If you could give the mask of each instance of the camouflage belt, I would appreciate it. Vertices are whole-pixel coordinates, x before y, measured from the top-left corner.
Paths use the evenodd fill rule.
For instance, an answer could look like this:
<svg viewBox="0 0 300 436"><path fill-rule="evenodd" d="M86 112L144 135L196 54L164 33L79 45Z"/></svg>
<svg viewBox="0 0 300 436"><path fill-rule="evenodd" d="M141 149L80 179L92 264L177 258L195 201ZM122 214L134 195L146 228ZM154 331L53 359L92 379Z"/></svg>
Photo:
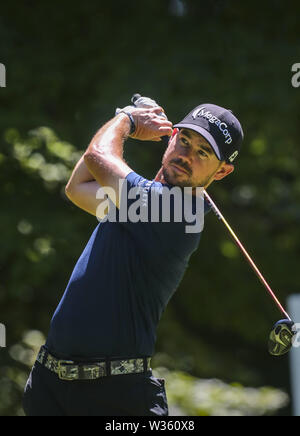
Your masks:
<svg viewBox="0 0 300 436"><path fill-rule="evenodd" d="M76 380L92 380L111 375L133 374L138 373L144 373L150 370L150 357L146 358L142 358L121 360L108 360L89 364L79 363L69 360L60 360L51 355L45 347L42 347L39 352L37 358L38 362L51 371L57 374L60 379L69 381Z"/></svg>

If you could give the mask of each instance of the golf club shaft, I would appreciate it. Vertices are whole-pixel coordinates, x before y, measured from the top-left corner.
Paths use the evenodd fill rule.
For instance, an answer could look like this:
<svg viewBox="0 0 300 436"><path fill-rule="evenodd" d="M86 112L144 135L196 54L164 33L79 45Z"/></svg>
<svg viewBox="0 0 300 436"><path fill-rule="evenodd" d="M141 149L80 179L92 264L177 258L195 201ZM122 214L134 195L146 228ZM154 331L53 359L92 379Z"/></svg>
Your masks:
<svg viewBox="0 0 300 436"><path fill-rule="evenodd" d="M246 258L261 282L267 290L282 313L291 321L291 319L287 312L284 309L274 293L265 279L246 250L232 229L211 198L204 189L204 195L211 206L214 212L217 216L224 224L226 226L237 245Z"/></svg>

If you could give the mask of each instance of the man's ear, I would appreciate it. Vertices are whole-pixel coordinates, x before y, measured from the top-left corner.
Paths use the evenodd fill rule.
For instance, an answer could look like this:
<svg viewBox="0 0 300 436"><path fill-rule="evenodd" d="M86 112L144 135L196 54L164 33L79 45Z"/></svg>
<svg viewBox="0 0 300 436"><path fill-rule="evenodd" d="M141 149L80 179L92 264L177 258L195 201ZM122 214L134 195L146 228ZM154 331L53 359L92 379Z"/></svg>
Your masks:
<svg viewBox="0 0 300 436"><path fill-rule="evenodd" d="M234 171L234 165L223 162L222 164L216 173L214 177L214 180L220 180L222 179Z"/></svg>

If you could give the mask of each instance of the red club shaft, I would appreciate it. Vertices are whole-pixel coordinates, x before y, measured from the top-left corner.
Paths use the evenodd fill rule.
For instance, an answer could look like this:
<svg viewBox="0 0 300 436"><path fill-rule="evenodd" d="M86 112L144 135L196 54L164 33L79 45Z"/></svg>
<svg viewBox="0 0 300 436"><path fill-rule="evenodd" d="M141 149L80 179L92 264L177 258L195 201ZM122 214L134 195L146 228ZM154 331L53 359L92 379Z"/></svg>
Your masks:
<svg viewBox="0 0 300 436"><path fill-rule="evenodd" d="M204 195L211 206L214 212L217 216L224 224L226 226L237 245L246 258L252 268L258 277L261 282L269 293L280 310L286 317L287 319L292 320L288 314L283 307L269 285L261 273L248 253L240 241L231 227L213 201L206 191L204 189Z"/></svg>

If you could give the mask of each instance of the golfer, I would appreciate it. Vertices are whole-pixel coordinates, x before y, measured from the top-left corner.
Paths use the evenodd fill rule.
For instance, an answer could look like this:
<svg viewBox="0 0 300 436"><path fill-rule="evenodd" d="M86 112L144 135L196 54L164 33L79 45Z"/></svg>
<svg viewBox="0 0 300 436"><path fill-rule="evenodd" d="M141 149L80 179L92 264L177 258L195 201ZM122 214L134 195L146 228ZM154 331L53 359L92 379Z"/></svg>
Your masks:
<svg viewBox="0 0 300 436"><path fill-rule="evenodd" d="M164 192L178 186L180 191L187 187L191 188L192 207L197 203L196 187L207 188L213 181L223 179L234 170L233 162L239 153L243 135L241 125L231 111L212 104L202 104L191 111L180 123L173 126L163 115L162 107L146 108L127 107L102 127L95 135L85 153L77 164L66 187L66 194L75 205L98 218L99 222L76 264L61 300L53 316L45 345L41 348L25 388L23 405L26 416L167 416L168 408L164 380L153 376L150 360L154 353L157 326L163 311L182 279L191 255L198 248L201 232L187 232L187 223L184 217L180 221L171 210L167 221L130 219L130 210L146 210L149 218L153 199L164 201ZM138 140L159 141L165 136L170 137L160 168L153 180L145 179L128 166L123 157L124 143L129 136ZM143 203L134 204L137 198L132 195L132 190L139 192Z"/></svg>

